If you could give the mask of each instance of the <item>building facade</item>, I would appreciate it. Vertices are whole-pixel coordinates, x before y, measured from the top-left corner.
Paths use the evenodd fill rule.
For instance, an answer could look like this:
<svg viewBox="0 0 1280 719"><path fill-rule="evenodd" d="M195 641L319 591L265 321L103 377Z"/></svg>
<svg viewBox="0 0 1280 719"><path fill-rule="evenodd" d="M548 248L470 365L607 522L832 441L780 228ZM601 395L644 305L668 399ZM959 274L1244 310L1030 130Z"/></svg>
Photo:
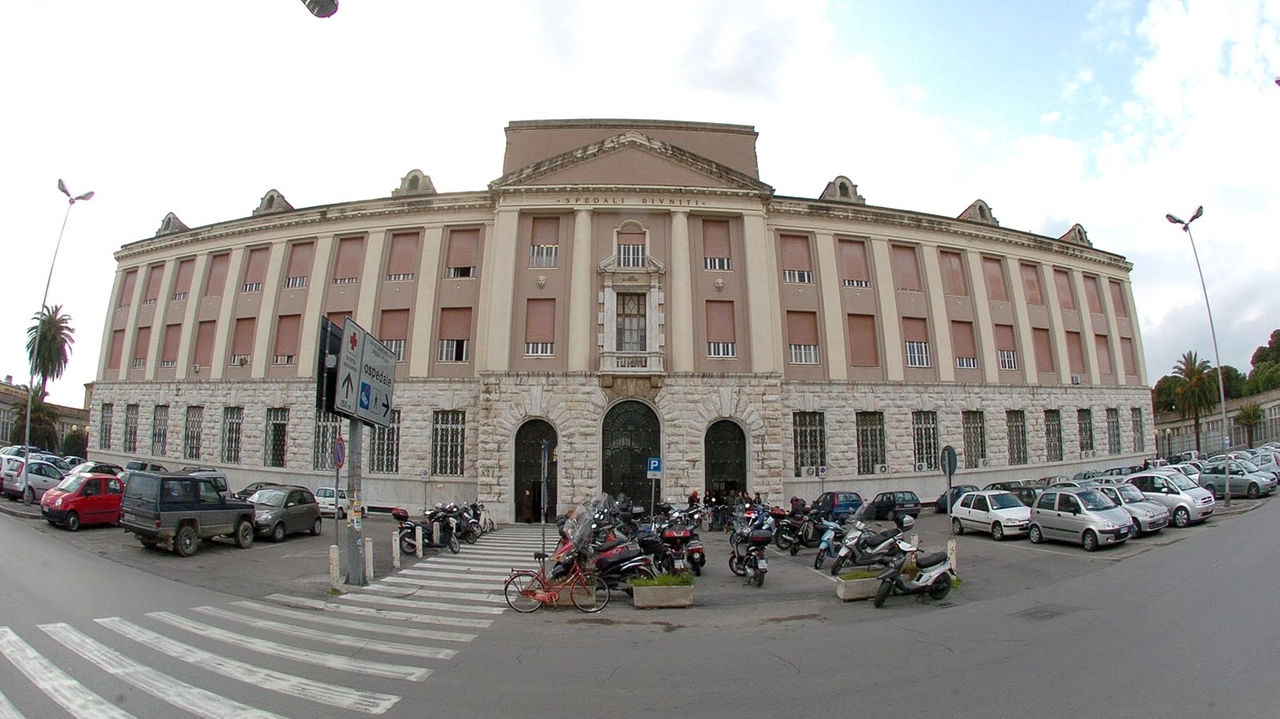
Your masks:
<svg viewBox="0 0 1280 719"><path fill-rule="evenodd" d="M347 424L314 409L319 320L352 318L397 353L394 424L364 431L364 500L375 507L479 499L501 520L539 517L544 440L548 449L548 510L607 491L642 499L748 491L776 502L833 488L912 489L929 500L946 485L939 471L939 448L952 444L960 455L960 479L974 483L1059 473L1151 455L1152 408L1126 260L1093 247L1079 224L1057 239L1002 228L981 199L954 218L868 205L846 176L830 181L818 198L780 197L758 177L753 127L661 121L513 121L501 176L480 192L436 193L429 177L414 169L388 197L296 210L273 189L250 217L189 230L171 212L154 237L121 247L93 398L90 446L96 456L145 457L223 467L236 483L264 479L320 485L333 482L332 443ZM648 458L662 458L661 477L650 479Z"/></svg>

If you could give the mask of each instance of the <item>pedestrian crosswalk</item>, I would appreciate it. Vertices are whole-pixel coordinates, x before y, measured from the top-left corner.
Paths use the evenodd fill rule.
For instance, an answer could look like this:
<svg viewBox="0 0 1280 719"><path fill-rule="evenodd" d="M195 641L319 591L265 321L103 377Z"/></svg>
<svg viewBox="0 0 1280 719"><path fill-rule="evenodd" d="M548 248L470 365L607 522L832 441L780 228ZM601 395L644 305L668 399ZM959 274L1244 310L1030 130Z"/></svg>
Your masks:
<svg viewBox="0 0 1280 719"><path fill-rule="evenodd" d="M330 599L276 594L255 599L94 619L79 626L55 621L21 631L0 625L0 669L0 719L67 715L87 719L192 716L229 719L393 714L403 698L476 639L507 611L502 587L512 568L534 567L533 553L542 549L540 527L517 524L486 535L456 555L446 553L406 563L402 570ZM413 702L400 706L407 717Z"/></svg>

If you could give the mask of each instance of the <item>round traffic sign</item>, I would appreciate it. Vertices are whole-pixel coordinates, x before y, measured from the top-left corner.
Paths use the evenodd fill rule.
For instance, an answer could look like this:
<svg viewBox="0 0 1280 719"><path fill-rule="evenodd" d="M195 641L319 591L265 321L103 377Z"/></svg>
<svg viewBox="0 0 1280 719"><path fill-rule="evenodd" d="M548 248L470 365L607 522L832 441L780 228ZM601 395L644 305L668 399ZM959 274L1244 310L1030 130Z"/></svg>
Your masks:
<svg viewBox="0 0 1280 719"><path fill-rule="evenodd" d="M337 469L342 469L345 461L346 450L345 443L342 437L339 436L336 441L334 447L334 460Z"/></svg>

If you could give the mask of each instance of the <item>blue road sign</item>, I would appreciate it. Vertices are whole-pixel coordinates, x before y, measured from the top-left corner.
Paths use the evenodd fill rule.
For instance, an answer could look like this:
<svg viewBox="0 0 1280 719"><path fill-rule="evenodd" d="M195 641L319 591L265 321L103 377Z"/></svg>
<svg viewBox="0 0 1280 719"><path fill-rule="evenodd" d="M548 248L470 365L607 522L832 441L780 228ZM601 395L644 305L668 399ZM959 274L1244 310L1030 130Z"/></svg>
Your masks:
<svg viewBox="0 0 1280 719"><path fill-rule="evenodd" d="M337 469L342 469L345 461L346 450L344 438L338 437L336 440L334 447L334 456L335 464Z"/></svg>
<svg viewBox="0 0 1280 719"><path fill-rule="evenodd" d="M647 472L661 472L662 468L662 461L660 457L652 457L647 459Z"/></svg>

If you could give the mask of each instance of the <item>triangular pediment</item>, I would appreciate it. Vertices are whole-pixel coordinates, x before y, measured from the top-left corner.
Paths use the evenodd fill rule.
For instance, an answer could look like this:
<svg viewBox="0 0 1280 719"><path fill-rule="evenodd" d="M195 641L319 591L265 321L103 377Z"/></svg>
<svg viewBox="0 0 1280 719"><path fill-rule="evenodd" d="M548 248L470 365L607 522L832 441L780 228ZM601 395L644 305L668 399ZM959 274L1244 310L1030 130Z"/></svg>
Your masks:
<svg viewBox="0 0 1280 719"><path fill-rule="evenodd" d="M625 133L583 146L516 170L489 184L491 190L517 186L549 186L586 185L593 186L698 187L772 194L773 188L748 175L673 145L633 131Z"/></svg>

